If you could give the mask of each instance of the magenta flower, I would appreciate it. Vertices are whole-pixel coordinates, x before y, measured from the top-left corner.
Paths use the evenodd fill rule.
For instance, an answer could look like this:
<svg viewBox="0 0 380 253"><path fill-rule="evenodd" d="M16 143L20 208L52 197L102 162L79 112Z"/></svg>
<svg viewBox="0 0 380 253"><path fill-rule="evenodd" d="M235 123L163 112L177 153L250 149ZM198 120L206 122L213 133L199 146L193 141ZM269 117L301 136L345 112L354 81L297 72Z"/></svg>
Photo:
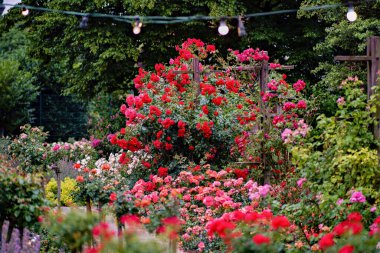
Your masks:
<svg viewBox="0 0 380 253"><path fill-rule="evenodd" d="M101 142L101 140L97 139L93 139L91 145L92 143L92 147L94 147L94 148L98 146Z"/></svg>
<svg viewBox="0 0 380 253"><path fill-rule="evenodd" d="M267 184L263 185L265 186L259 186L258 189L260 196L265 197L269 192L271 188L271 186Z"/></svg>
<svg viewBox="0 0 380 253"><path fill-rule="evenodd" d="M299 178L301 179L297 180L297 183L298 187L302 187L303 183L307 181L307 179L305 178Z"/></svg>
<svg viewBox="0 0 380 253"><path fill-rule="evenodd" d="M60 145L58 144L57 144L53 147L53 151L56 151L60 149Z"/></svg>
<svg viewBox="0 0 380 253"><path fill-rule="evenodd" d="M350 200L350 202L354 203L357 202L362 203L366 202L366 198L365 197L360 191L356 191L358 192L354 192L351 197Z"/></svg>

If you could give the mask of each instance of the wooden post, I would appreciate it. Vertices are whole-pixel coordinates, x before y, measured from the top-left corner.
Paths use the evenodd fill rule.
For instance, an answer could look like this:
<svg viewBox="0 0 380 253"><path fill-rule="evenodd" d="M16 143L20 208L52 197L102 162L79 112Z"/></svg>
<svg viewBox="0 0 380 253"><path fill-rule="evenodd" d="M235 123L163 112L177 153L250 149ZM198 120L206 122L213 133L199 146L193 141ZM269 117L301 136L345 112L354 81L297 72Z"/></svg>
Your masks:
<svg viewBox="0 0 380 253"><path fill-rule="evenodd" d="M261 66L260 73L260 78L259 82L260 86L260 91L265 92L267 88L268 78L269 74L268 61L263 61L262 68ZM264 184L270 184L270 180L271 174L270 168L267 167L267 162L266 153L262 151L262 155L261 157L262 161L263 169ZM263 128L264 134L268 132L269 131L269 127L268 122L269 117L267 109L264 105L263 101L261 99L260 101L260 106L263 113L264 118L263 119ZM264 147L263 142L262 144L261 142L262 150ZM263 53L268 54L266 51Z"/></svg>
<svg viewBox="0 0 380 253"><path fill-rule="evenodd" d="M380 37L377 37L373 36L368 39L367 44L367 55L371 57L371 61L368 61L367 64L368 69L370 69L367 76L368 80L368 96L370 97L373 93L372 87L377 86L375 85L380 85L379 75L380 63ZM375 115L376 121L376 123L374 127L374 134L376 139L380 141L380 107L377 107L377 110ZM378 150L379 160L380 158L380 148L379 146Z"/></svg>
<svg viewBox="0 0 380 253"><path fill-rule="evenodd" d="M89 196L86 196L86 210L88 214L91 214L92 213L91 200Z"/></svg>
<svg viewBox="0 0 380 253"><path fill-rule="evenodd" d="M57 182L57 204L59 211L61 207L61 202L60 204L61 198L61 178L60 176L61 172L59 168L55 163L54 165L53 163L52 168L56 174Z"/></svg>

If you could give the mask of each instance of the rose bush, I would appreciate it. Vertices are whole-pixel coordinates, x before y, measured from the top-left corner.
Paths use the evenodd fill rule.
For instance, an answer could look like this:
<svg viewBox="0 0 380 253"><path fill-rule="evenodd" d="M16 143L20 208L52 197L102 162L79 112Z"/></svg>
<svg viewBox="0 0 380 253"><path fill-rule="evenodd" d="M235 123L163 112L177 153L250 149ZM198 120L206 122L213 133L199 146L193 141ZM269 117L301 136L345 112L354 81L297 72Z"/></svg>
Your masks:
<svg viewBox="0 0 380 253"><path fill-rule="evenodd" d="M243 155L245 159L263 164L264 169L282 170L285 158L281 136L282 130L287 129L286 138L288 142L294 142L297 136L305 136L309 128L298 115L308 106L299 94L307 85L301 80L292 85L286 82L285 77L273 72L266 92L260 90L257 70L270 58L266 53L257 49L248 49L241 52L231 50L227 60L218 57L217 51L213 45L207 45L198 39L189 39L176 48L180 56L170 60L170 65L156 64L155 71L150 72L140 69L139 75L133 80L139 95L129 95L126 99L126 104L121 105L120 110L126 117L126 126L110 138L112 143L127 151L144 153L145 157L140 159L133 172L138 178L148 179L148 175L157 173L160 167L168 169L168 173L174 175L185 169L190 165L208 164L217 166L236 161ZM194 59L199 60L200 82L196 82L191 72ZM245 152L247 143L252 144L251 152ZM214 65L206 65L208 61L220 62ZM271 64L274 69L279 65ZM277 167L272 166L274 160ZM294 98L294 102L288 101Z"/></svg>

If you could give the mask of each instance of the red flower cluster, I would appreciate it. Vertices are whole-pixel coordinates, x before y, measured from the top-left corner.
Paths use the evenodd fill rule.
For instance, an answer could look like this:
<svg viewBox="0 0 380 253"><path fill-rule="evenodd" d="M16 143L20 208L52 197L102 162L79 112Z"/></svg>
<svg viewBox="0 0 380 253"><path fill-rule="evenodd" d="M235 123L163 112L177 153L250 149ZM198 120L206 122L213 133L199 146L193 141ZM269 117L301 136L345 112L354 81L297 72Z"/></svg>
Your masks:
<svg viewBox="0 0 380 253"><path fill-rule="evenodd" d="M162 167L161 166L158 170L158 176L162 177L166 177L168 174L168 168Z"/></svg>
<svg viewBox="0 0 380 253"><path fill-rule="evenodd" d="M223 219L216 219L207 224L207 227L208 235L211 236L217 233L220 238L224 238L229 234L236 228L236 224L228 221L226 221Z"/></svg>
<svg viewBox="0 0 380 253"><path fill-rule="evenodd" d="M274 218L273 216L272 223L272 228L276 230L280 228L287 228L291 225L288 219L284 216L275 216Z"/></svg>
<svg viewBox="0 0 380 253"><path fill-rule="evenodd" d="M136 137L132 137L131 139L127 141L128 140L122 139L118 139L116 140L116 144L121 148L125 150L129 150L133 152L143 149L143 145L141 143ZM112 139L111 142L112 144Z"/></svg>
<svg viewBox="0 0 380 253"><path fill-rule="evenodd" d="M196 127L198 130L202 132L202 133L205 138L210 138L212 134L212 132L213 122L211 121L209 122L198 123Z"/></svg>
<svg viewBox="0 0 380 253"><path fill-rule="evenodd" d="M352 213L351 213L346 220L340 223L335 227L333 231L336 236L341 236L345 234L350 232L355 235L355 234L359 234L363 229L363 226L361 222L362 218L361 214L356 212Z"/></svg>
<svg viewBox="0 0 380 253"><path fill-rule="evenodd" d="M267 61L269 60L269 56L263 51L258 50L260 49L255 49L249 48L240 53L238 50L237 50L233 52L236 56L240 62L250 62L251 60L258 61Z"/></svg>
<svg viewBox="0 0 380 253"><path fill-rule="evenodd" d="M333 233L329 233L325 235L320 239L319 244L320 249L322 249L323 250L328 248L334 245L335 243L333 239L334 239L334 235Z"/></svg>
<svg viewBox="0 0 380 253"><path fill-rule="evenodd" d="M186 123L184 123L184 122L180 120L177 125L178 127L178 137L184 137L186 132L185 126L186 128Z"/></svg>
<svg viewBox="0 0 380 253"><path fill-rule="evenodd" d="M259 245L264 244L270 244L270 238L265 236L261 234L256 234L258 235L253 236L252 240L255 244Z"/></svg>
<svg viewBox="0 0 380 253"><path fill-rule="evenodd" d="M300 80L297 81L297 82L293 84L293 87L296 92L299 92L305 89L306 85L306 83L304 81Z"/></svg>
<svg viewBox="0 0 380 253"><path fill-rule="evenodd" d="M249 173L249 170L247 169L236 169L233 171L237 178L244 178L242 179L246 180Z"/></svg>
<svg viewBox="0 0 380 253"><path fill-rule="evenodd" d="M166 118L163 120L159 120L159 124L160 122L164 128L167 129L171 127L171 126L175 124L175 121L170 118Z"/></svg>
<svg viewBox="0 0 380 253"><path fill-rule="evenodd" d="M207 95L211 95L216 94L216 87L210 84L202 83L200 83L201 94L205 96L207 93Z"/></svg>

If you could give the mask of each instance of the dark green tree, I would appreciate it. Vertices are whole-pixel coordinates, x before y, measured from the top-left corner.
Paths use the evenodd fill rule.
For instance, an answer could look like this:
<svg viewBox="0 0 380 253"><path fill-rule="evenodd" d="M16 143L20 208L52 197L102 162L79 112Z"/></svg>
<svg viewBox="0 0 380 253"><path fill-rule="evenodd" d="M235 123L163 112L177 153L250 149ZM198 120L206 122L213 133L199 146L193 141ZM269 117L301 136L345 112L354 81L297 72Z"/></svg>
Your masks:
<svg viewBox="0 0 380 253"><path fill-rule="evenodd" d="M30 62L25 55L29 42L24 32L20 31L14 27L0 37L0 120L0 136L2 136L6 133L11 133L20 125L29 122L32 116L32 113L30 105L34 100L38 93L38 88L35 83L32 73L33 62Z"/></svg>
<svg viewBox="0 0 380 253"><path fill-rule="evenodd" d="M325 24L306 18L297 18L296 13L292 14L268 16L245 20L248 36L240 38L237 34L237 20L229 20L230 32L227 36L220 36L217 31L219 21L197 21L170 25L152 24L143 25L140 35L133 35L131 24L104 18L89 18L88 29L79 29L81 17L34 11L24 21L23 26L31 36L32 42L29 53L31 57L39 60L40 64L36 74L47 83L47 78L56 80L64 94L76 94L83 98L92 98L100 92L115 92L122 93L132 88L132 80L137 71L137 62L141 62L146 68L152 68L156 62L167 62L175 52L175 46L191 36L216 45L223 51L229 48L242 49L250 46L268 50L273 60L296 65L295 76L302 76L310 81L314 81L308 70L317 67L318 58L310 48L322 40ZM194 1L190 0L178 1L169 0L159 1L134 0L130 1L115 0L111 1L96 0L90 1L79 1L57 0L47 1L28 0L25 4L63 10L70 10L80 12L148 16L184 16L195 15L228 16L287 9L297 9L301 3L293 1L264 1L254 3L250 1L224 1L220 0ZM9 29L20 17L18 10L14 10L4 19L2 29Z"/></svg>
<svg viewBox="0 0 380 253"><path fill-rule="evenodd" d="M366 42L368 37L380 34L380 22L379 18L380 12L380 0L358 1L352 2L358 15L357 21L351 22L346 19L346 14L348 10L347 1L327 0L303 0L302 7L327 4L342 3L341 7L332 9L309 12L299 12L298 15L301 19L306 18L326 23L325 34L321 41L314 46L314 54L319 56L319 65L315 68L309 68L312 73L319 77L320 81L313 87L313 93L317 100L317 104L320 108L320 112L330 116L334 115L337 109L336 102L341 92L338 88L341 81L350 76L357 76L364 81L366 80L367 66L366 62L344 62L338 63L334 62L334 56L339 55L366 55Z"/></svg>

